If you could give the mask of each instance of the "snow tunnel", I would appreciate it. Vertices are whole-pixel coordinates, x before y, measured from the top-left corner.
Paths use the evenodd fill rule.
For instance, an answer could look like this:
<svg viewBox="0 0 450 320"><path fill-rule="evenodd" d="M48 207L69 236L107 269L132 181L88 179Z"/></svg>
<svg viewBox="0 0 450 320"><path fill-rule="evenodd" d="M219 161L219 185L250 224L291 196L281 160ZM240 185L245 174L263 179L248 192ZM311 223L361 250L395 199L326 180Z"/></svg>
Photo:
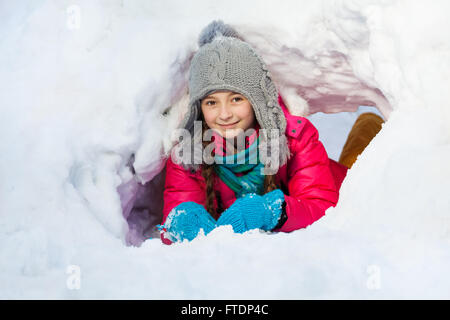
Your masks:
<svg viewBox="0 0 450 320"><path fill-rule="evenodd" d="M306 50L299 45L283 43L269 34L277 34L276 31L269 33L241 27L240 32L244 39L258 51L266 63L279 92L291 114L308 118L317 128L322 142L330 157L336 160L349 131L357 116L363 112L374 112L387 121L392 110L389 101L367 72L367 66L360 65L360 59L355 60L355 55L337 48L319 47ZM118 188L124 217L129 225L126 240L127 245L139 246L147 239L160 237L156 226L162 220L163 198L165 175L165 160L173 144L173 140L147 142L152 146L138 149L128 162L129 173ZM140 103L146 111L144 122L159 121L160 125L169 131L175 129L186 109L188 100L187 85L187 72L195 49L180 52L170 65L165 80L161 80L160 86L171 85L170 94L162 95L153 87L150 93L143 93ZM153 150L160 150L159 155ZM369 53L359 52L358 55Z"/></svg>
<svg viewBox="0 0 450 320"><path fill-rule="evenodd" d="M37 1L1 1L0 54L1 107L0 212L2 216L0 227L0 297L10 299L258 299L360 299L449 298L450 238L450 124L449 91L450 67L449 1L372 1L337 0L325 1L194 1L102 1L75 1L41 0ZM154 226L159 223L163 202L165 156L174 144L166 137L177 126L186 105L186 74L199 31L217 17L234 26L264 59L290 112L308 118L315 125L329 157L337 159L345 137L360 112L377 111L388 121L349 171L341 187L339 203L310 227L287 234L249 233L243 236L230 233L228 228L219 228L206 239L202 236L186 245L168 247L163 245ZM81 271L81 291L70 288L72 266Z"/></svg>

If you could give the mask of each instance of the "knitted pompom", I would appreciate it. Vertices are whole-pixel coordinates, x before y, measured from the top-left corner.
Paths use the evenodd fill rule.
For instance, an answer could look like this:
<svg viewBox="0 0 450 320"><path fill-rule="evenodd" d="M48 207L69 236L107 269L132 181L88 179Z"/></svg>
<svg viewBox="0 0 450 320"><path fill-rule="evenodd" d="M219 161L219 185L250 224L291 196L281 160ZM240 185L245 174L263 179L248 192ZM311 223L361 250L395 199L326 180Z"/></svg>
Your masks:
<svg viewBox="0 0 450 320"><path fill-rule="evenodd" d="M199 36L198 43L200 47L204 45L213 41L216 37L221 35L226 37L230 37L239 38L238 34L231 26L226 24L221 20L214 20L202 30Z"/></svg>

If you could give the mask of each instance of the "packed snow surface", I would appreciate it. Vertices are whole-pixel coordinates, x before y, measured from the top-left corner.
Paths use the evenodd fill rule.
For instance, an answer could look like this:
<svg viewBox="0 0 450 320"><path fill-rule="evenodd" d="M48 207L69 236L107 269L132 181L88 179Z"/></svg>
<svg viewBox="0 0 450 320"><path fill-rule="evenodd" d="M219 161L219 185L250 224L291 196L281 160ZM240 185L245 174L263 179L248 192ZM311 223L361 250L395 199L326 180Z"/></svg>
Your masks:
<svg viewBox="0 0 450 320"><path fill-rule="evenodd" d="M203 299L450 298L450 22L450 4L447 0L285 1L128 1L122 0L94 1L2 1L0 8L0 299L83 299ZM263 56L292 111L312 119L331 158L336 159L356 116L367 109L380 114L388 121L350 170L342 186L338 205L312 226L292 233L267 234L254 230L240 236L224 226L187 244L163 245L157 237L138 240L144 234L126 219L139 199L149 199L150 208L140 218L160 209L160 192L145 196L139 185L157 183L171 142L167 139L180 118L189 57L195 52L198 32L215 18L233 25Z"/></svg>

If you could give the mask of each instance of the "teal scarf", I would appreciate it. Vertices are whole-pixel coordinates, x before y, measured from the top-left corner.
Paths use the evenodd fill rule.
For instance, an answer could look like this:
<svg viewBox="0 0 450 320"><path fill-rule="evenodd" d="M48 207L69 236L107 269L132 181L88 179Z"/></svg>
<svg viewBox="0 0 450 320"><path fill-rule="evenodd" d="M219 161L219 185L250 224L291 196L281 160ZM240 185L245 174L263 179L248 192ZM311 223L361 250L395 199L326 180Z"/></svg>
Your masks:
<svg viewBox="0 0 450 320"><path fill-rule="evenodd" d="M215 163L214 168L220 179L235 192L237 199L248 193L252 193L263 194L264 175L261 173L261 169L265 167L259 160L258 150L259 136L254 143L244 150L238 153L228 156L215 156ZM241 176L236 176L236 173L240 173L243 172L248 172Z"/></svg>

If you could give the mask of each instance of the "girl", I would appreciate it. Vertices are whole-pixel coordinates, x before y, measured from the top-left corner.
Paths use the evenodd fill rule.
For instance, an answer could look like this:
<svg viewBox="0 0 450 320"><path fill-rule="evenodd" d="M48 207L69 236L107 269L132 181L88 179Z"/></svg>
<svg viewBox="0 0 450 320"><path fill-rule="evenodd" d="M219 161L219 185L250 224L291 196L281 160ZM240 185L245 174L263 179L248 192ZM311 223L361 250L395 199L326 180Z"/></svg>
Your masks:
<svg viewBox="0 0 450 320"><path fill-rule="evenodd" d="M276 89L266 65L250 45L240 39L235 30L219 21L214 21L204 29L199 38L199 49L192 59L189 74L189 107L180 127L189 131L167 161L161 238L164 243L194 239L201 230L206 234L218 226L230 224L235 232L240 233L253 229L280 232L289 232L306 227L322 217L328 208L337 204L340 186L349 168L330 159L318 137L318 131L307 118L290 115ZM204 155L209 146L213 146L210 157Z"/></svg>

